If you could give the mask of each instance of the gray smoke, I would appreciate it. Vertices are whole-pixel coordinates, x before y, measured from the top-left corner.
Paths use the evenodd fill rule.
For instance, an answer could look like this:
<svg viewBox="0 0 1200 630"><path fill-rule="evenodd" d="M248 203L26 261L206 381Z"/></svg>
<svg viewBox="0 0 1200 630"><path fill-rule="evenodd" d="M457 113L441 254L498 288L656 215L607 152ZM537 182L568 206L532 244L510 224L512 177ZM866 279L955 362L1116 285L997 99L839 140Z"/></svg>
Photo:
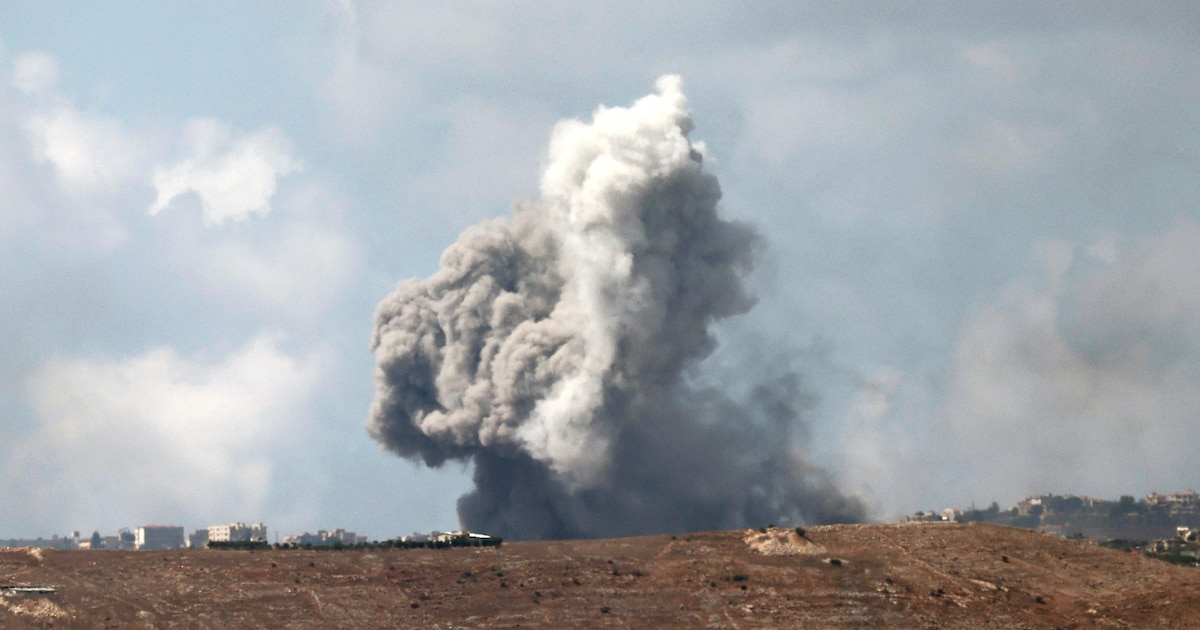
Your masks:
<svg viewBox="0 0 1200 630"><path fill-rule="evenodd" d="M375 399L368 424L369 433L388 449L436 468L450 459L474 461L475 490L458 500L460 520L468 528L514 538L609 536L760 525L770 522L813 523L860 520L865 512L858 502L842 495L823 471L806 463L795 443L806 398L797 375L785 369L741 401L715 387L699 385L691 375L717 345L710 329L718 320L747 312L755 302L743 286L758 236L749 226L720 218L718 180L701 169L704 147L687 139L693 124L679 78L659 78L658 91L627 108L598 108L592 122L561 121L553 132L539 200L516 207L512 215L468 228L443 254L439 270L429 278L404 280L378 307L371 347L377 362Z"/></svg>

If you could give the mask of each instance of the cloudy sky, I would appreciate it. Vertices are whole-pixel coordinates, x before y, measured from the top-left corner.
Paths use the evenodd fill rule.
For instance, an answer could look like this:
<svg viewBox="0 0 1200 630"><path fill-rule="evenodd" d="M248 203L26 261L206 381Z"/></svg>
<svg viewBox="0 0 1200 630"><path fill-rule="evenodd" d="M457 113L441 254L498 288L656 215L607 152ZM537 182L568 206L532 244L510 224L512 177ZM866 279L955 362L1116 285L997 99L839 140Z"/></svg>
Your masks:
<svg viewBox="0 0 1200 630"><path fill-rule="evenodd" d="M598 105L628 105L666 73L681 74L710 170L722 181L725 215L754 224L764 239L753 281L759 305L719 332L725 343L714 364L783 348L805 376L814 402L803 448L884 519L927 508L1011 503L1028 494L1050 491L1110 497L1200 486L1200 42L1200 12L1188 3L932 3L678 2L538 3L256 2L55 2L11 0L0 9L0 538L173 522L191 528L235 520L261 520L282 533L346 526L376 538L456 525L455 499L470 487L469 471L454 463L433 471L383 452L363 429L372 395L371 321L375 307L401 279L428 276L461 230L536 194L551 128L560 118L588 119Z"/></svg>

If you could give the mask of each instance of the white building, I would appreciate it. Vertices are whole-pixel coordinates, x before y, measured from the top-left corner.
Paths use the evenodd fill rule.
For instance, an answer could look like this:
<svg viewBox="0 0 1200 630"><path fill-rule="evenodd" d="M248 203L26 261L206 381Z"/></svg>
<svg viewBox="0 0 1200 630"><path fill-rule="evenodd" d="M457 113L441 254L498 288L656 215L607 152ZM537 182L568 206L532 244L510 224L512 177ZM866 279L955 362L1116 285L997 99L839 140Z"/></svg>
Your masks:
<svg viewBox="0 0 1200 630"><path fill-rule="evenodd" d="M137 528L135 535L135 548L139 550L150 550L175 549L184 547L184 531L182 526L171 526L150 525Z"/></svg>
<svg viewBox="0 0 1200 630"><path fill-rule="evenodd" d="M241 522L237 522L224 525L208 526L208 542L238 542L267 541L267 527L261 523L246 524Z"/></svg>
<svg viewBox="0 0 1200 630"><path fill-rule="evenodd" d="M453 543L457 541L490 540L492 536L472 532L465 530L446 532L435 532L431 534L432 538L435 542L449 543Z"/></svg>

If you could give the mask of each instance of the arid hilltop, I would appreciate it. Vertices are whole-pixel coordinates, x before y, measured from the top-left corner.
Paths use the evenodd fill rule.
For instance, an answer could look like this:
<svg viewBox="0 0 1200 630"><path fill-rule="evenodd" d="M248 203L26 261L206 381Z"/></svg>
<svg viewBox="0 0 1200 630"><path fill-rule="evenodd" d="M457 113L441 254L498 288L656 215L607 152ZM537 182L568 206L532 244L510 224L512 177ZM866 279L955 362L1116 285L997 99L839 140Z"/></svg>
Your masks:
<svg viewBox="0 0 1200 630"><path fill-rule="evenodd" d="M774 628L810 627L993 628L1185 628L1200 624L1200 570L1172 565L1080 541L1060 539L1025 530L978 524L923 524L811 527L802 536L790 529L727 531L621 539L506 543L500 548L228 551L197 550L122 552L9 549L0 552L0 628L127 628L470 628L495 627ZM52 594L27 587L53 587Z"/></svg>

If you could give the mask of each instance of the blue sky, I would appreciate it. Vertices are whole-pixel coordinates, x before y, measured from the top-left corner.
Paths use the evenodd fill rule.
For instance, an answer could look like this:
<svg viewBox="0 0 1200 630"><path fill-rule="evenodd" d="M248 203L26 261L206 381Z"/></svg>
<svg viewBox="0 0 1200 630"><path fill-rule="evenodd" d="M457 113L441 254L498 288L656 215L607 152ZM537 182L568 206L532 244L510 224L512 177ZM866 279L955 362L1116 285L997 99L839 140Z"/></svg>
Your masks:
<svg viewBox="0 0 1200 630"><path fill-rule="evenodd" d="M926 3L915 9L889 3L451 3L301 2L109 3L13 1L0 5L0 444L0 535L21 536L167 522L193 527L234 520L262 520L281 533L346 526L377 538L456 525L455 499L470 487L469 472L454 464L434 472L381 451L362 428L372 399L371 319L375 306L403 278L428 276L461 230L536 194L550 130L560 118L587 119L598 105L624 105L649 92L663 73L681 74L710 170L722 181L725 215L753 223L766 239L753 280L759 305L725 329L713 370L727 369L760 347L791 347L815 398L805 448L882 519L926 508L1007 502L1044 491L1111 496L1196 487L1200 446L1200 247L1200 49L1200 13L1188 3Z"/></svg>

